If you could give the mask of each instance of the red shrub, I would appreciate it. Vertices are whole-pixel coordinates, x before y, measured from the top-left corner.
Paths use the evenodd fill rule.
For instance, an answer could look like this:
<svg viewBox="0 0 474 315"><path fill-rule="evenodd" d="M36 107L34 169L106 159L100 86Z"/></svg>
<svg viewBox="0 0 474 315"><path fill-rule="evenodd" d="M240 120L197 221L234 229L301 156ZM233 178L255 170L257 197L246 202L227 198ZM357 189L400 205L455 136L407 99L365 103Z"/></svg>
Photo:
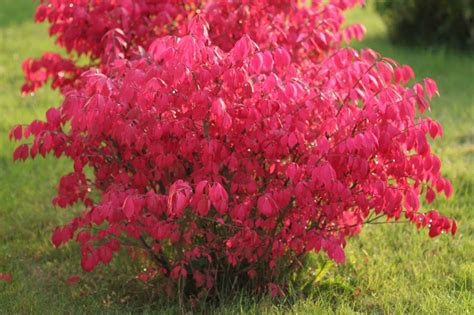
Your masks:
<svg viewBox="0 0 474 315"><path fill-rule="evenodd" d="M59 87L64 97L62 105L46 112L47 120L13 128L11 136L18 139L32 135L31 145L22 144L14 153L15 160L53 152L57 157L65 156L74 161L74 171L61 179L54 203L62 208L80 201L86 206L82 215L54 231L52 241L57 247L73 238L81 244L83 270L90 271L101 262L108 264L115 253L125 246L141 250L150 258L150 268L139 276L144 282L158 276L172 285L185 278L187 287L211 289L222 274L230 274L243 284L250 278L257 285L277 282L309 252L322 250L337 263L345 262L344 247L348 237L360 231L361 227L382 217L398 221L402 216L419 226L428 226L430 236L456 230L455 223L433 211L419 213L419 196L425 194L429 203L442 191L448 196L453 192L450 183L440 175L440 159L431 153L427 135L434 138L442 134L440 124L422 115L429 107L427 99L438 93L435 82L428 78L410 88L406 83L415 76L409 66L401 66L371 50L358 51L340 47L341 41L363 37L364 29L358 25L341 30L342 11L360 1L352 0L314 1L310 7L287 1L158 1L141 0L93 1L81 0L69 1L52 0L42 2L35 15L38 21L48 20L58 43L72 53L87 56L90 62L79 67L73 60L48 53L39 60L25 62L25 92L32 91L52 78L53 87ZM89 198L91 190L100 192L99 200ZM85 168L93 169L93 178L85 176Z"/></svg>

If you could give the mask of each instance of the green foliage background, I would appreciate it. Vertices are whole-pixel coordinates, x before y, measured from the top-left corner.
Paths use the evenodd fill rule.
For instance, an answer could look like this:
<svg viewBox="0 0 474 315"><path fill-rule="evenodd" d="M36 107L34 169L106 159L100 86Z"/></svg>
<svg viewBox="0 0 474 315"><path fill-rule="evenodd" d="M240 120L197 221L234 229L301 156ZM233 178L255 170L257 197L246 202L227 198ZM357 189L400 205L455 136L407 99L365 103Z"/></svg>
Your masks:
<svg viewBox="0 0 474 315"><path fill-rule="evenodd" d="M375 0L377 10L381 15L387 25L389 37L396 42L437 46L442 45L454 45L461 48L474 49L474 1L469 0Z"/></svg>

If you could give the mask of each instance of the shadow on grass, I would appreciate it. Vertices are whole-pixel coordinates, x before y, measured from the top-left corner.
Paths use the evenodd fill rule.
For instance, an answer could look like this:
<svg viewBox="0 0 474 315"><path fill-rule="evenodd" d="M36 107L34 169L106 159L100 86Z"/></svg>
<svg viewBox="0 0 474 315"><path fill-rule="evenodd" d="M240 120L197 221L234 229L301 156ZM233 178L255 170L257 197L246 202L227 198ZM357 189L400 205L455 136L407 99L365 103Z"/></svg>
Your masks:
<svg viewBox="0 0 474 315"><path fill-rule="evenodd" d="M457 141L459 144L466 145L470 145L468 144L474 145L474 130L471 130L470 132L462 134L457 137Z"/></svg>
<svg viewBox="0 0 474 315"><path fill-rule="evenodd" d="M413 45L405 43L392 41L388 39L382 34L380 35L366 36L361 42L353 41L350 46L357 49L366 48L370 48L383 54L390 52L393 52L397 55L408 55L414 57L419 53L420 57L425 54L430 54L457 55L461 56L472 57L472 51L468 50L459 49L453 46L445 45Z"/></svg>
<svg viewBox="0 0 474 315"><path fill-rule="evenodd" d="M108 266L99 265L93 273L87 274L81 273L78 268L78 254L69 248L68 253L58 255L50 252L48 260L54 264L44 264L41 270L41 274L35 274L37 288L47 288L49 297L62 296L61 301L54 302L54 309L63 309L74 313L81 312L94 313L98 312L115 313L174 314L257 314L268 313L285 314L301 308L322 309L337 309L343 302L351 305L358 292L343 277L332 277L308 290L295 290L283 297L273 299L269 294L254 294L248 291L242 290L223 295L221 299L196 299L187 301L180 307L176 296L167 297L158 283L143 283L134 276L140 267L139 263L130 261L123 252ZM65 284L67 277L77 271L81 276L81 281L72 287Z"/></svg>

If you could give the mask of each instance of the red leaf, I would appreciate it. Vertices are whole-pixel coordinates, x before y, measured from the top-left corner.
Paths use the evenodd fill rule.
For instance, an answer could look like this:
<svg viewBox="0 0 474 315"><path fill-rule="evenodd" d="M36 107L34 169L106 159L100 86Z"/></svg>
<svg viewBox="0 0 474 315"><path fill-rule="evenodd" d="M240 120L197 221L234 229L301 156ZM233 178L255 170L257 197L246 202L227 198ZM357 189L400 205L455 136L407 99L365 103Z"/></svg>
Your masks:
<svg viewBox="0 0 474 315"><path fill-rule="evenodd" d="M257 206L260 213L268 217L273 216L277 213L277 210L276 205L272 198L269 196L265 195L260 197L259 198L257 202Z"/></svg>
<svg viewBox="0 0 474 315"><path fill-rule="evenodd" d="M285 68L289 66L291 62L291 57L287 50L284 48L279 48L275 50L274 55L275 64L277 68Z"/></svg>
<svg viewBox="0 0 474 315"><path fill-rule="evenodd" d="M29 148L27 144L23 144L19 146L18 146L14 152L13 155L13 159L14 161L19 160L26 160L28 157L29 152Z"/></svg>
<svg viewBox="0 0 474 315"><path fill-rule="evenodd" d="M274 61L273 58L272 54L268 51L265 51L263 55L263 60L262 71L265 72L269 72L273 70Z"/></svg>
<svg viewBox="0 0 474 315"><path fill-rule="evenodd" d="M64 241L63 238L62 228L60 227L56 227L51 238L51 240L55 247L58 248L63 242Z"/></svg>
<svg viewBox="0 0 474 315"><path fill-rule="evenodd" d="M220 214L223 214L227 212L228 206L228 195L226 191L222 185L218 183L214 183L210 188L209 193L210 200L212 204Z"/></svg>
<svg viewBox="0 0 474 315"><path fill-rule="evenodd" d="M450 181L446 179L444 182L444 189L446 197L446 198L450 198L451 194L452 196L453 190L453 189Z"/></svg>
<svg viewBox="0 0 474 315"><path fill-rule="evenodd" d="M109 247L105 246L103 246L99 248L99 256L101 261L105 264L109 264L113 257L113 255L112 251Z"/></svg>
<svg viewBox="0 0 474 315"><path fill-rule="evenodd" d="M52 125L56 127L57 125L58 127L61 121L61 120L59 111L55 108L50 108L46 113L46 117L48 122Z"/></svg>
<svg viewBox="0 0 474 315"><path fill-rule="evenodd" d="M22 136L22 125L17 125L17 126L13 128L10 134L10 141L12 138L16 140L21 140Z"/></svg>
<svg viewBox="0 0 474 315"><path fill-rule="evenodd" d="M0 273L0 280L2 280L7 282L11 282L13 279L13 275L11 274L6 274Z"/></svg>
<svg viewBox="0 0 474 315"><path fill-rule="evenodd" d="M250 63L250 66L253 71L254 72L258 74L261 72L263 64L263 54L261 53L257 53L252 59Z"/></svg>
<svg viewBox="0 0 474 315"><path fill-rule="evenodd" d="M221 120L226 110L226 106L222 98L219 98L215 100L214 101L212 104L211 112L216 116L218 120Z"/></svg>
<svg viewBox="0 0 474 315"><path fill-rule="evenodd" d="M439 93L438 88L435 81L430 78L425 78L424 81L425 89L427 93L430 100L431 100L433 95L435 95L435 94L439 96Z"/></svg>
<svg viewBox="0 0 474 315"><path fill-rule="evenodd" d="M255 44L250 38L248 35L244 35L240 40L238 40L230 52L231 59L233 63L236 63L240 61L245 58L254 51L255 45Z"/></svg>
<svg viewBox="0 0 474 315"><path fill-rule="evenodd" d="M94 268L97 265L98 261L97 257L93 254L85 254L84 256L83 254L81 261L81 265L84 271L87 272L91 272Z"/></svg>
<svg viewBox="0 0 474 315"><path fill-rule="evenodd" d="M451 234L454 236L456 234L457 230L457 224L456 220L453 220L452 223L451 230Z"/></svg>
<svg viewBox="0 0 474 315"><path fill-rule="evenodd" d="M296 136L295 132L293 132L289 135L288 140L288 145L290 149L294 148L298 142L297 136Z"/></svg>
<svg viewBox="0 0 474 315"><path fill-rule="evenodd" d="M128 219L131 219L133 216L135 212L135 206L134 201L132 197L127 197L124 202L123 207L123 211L125 215Z"/></svg>
<svg viewBox="0 0 474 315"><path fill-rule="evenodd" d="M80 276L76 275L72 275L74 276L70 276L67 280L66 283L69 285L73 285L79 282L80 280Z"/></svg>
<svg viewBox="0 0 474 315"><path fill-rule="evenodd" d="M343 250L339 243L333 239L323 239L321 245L322 243L322 248L326 251L329 257L330 258L337 263L345 263L345 255Z"/></svg>
<svg viewBox="0 0 474 315"><path fill-rule="evenodd" d="M278 296L283 297L285 295L280 286L274 283L269 283L268 285L272 298L276 298Z"/></svg>
<svg viewBox="0 0 474 315"><path fill-rule="evenodd" d="M426 199L428 203L432 203L434 201L435 197L435 193L431 187L428 187L426 195Z"/></svg>
<svg viewBox="0 0 474 315"><path fill-rule="evenodd" d="M177 279L180 277L185 278L186 278L187 274L187 273L186 269L181 266L178 266L174 267L170 274L172 278Z"/></svg>

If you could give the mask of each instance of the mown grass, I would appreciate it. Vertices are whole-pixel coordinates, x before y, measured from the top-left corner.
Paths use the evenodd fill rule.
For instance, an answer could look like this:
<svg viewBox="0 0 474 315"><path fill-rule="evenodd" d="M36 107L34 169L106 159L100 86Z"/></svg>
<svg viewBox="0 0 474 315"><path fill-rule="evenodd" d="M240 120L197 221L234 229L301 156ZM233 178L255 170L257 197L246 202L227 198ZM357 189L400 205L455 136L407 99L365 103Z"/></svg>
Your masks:
<svg viewBox="0 0 474 315"><path fill-rule="evenodd" d="M473 285L474 277L474 173L472 169L474 158L474 56L446 49L408 48L387 42L384 26L371 9L359 9L349 13L349 20L364 23L368 30L367 38L357 47L369 47L414 68L418 78L429 76L437 81L442 96L433 101L431 115L444 124L445 137L434 144L433 150L442 157L444 173L453 181L455 193L450 201L438 200L434 205L442 212L456 218L460 223L459 233L453 238L444 236L431 240L425 231L416 231L413 226L397 225L369 226L358 236L351 240L347 248L348 264L333 269L327 279L304 294L296 293L284 300L276 303L269 299L257 300L245 294L236 295L212 309L205 305L195 310L223 314L245 313L300 314L338 313L342 314L363 313L469 314L474 309ZM10 273L15 276L11 283L0 282L0 313L10 314L109 313L175 313L179 308L154 295L151 290L132 278L139 266L120 257L108 268L99 267L93 274L83 275L80 269L78 251L74 244L55 250L50 242L50 235L56 225L67 220L77 209L65 210L53 208L50 203L58 179L70 166L67 161L49 158L13 164L11 157L15 144L8 142L8 129L17 122L26 123L35 118L43 118L45 109L60 102L59 94L45 89L32 96L22 97L19 92L22 81L21 61L28 56L39 56L44 50L55 49L44 25L35 25L32 21L34 5L27 0L0 0L0 269L0 273ZM82 279L76 286L66 286L65 281L71 274L80 274Z"/></svg>

